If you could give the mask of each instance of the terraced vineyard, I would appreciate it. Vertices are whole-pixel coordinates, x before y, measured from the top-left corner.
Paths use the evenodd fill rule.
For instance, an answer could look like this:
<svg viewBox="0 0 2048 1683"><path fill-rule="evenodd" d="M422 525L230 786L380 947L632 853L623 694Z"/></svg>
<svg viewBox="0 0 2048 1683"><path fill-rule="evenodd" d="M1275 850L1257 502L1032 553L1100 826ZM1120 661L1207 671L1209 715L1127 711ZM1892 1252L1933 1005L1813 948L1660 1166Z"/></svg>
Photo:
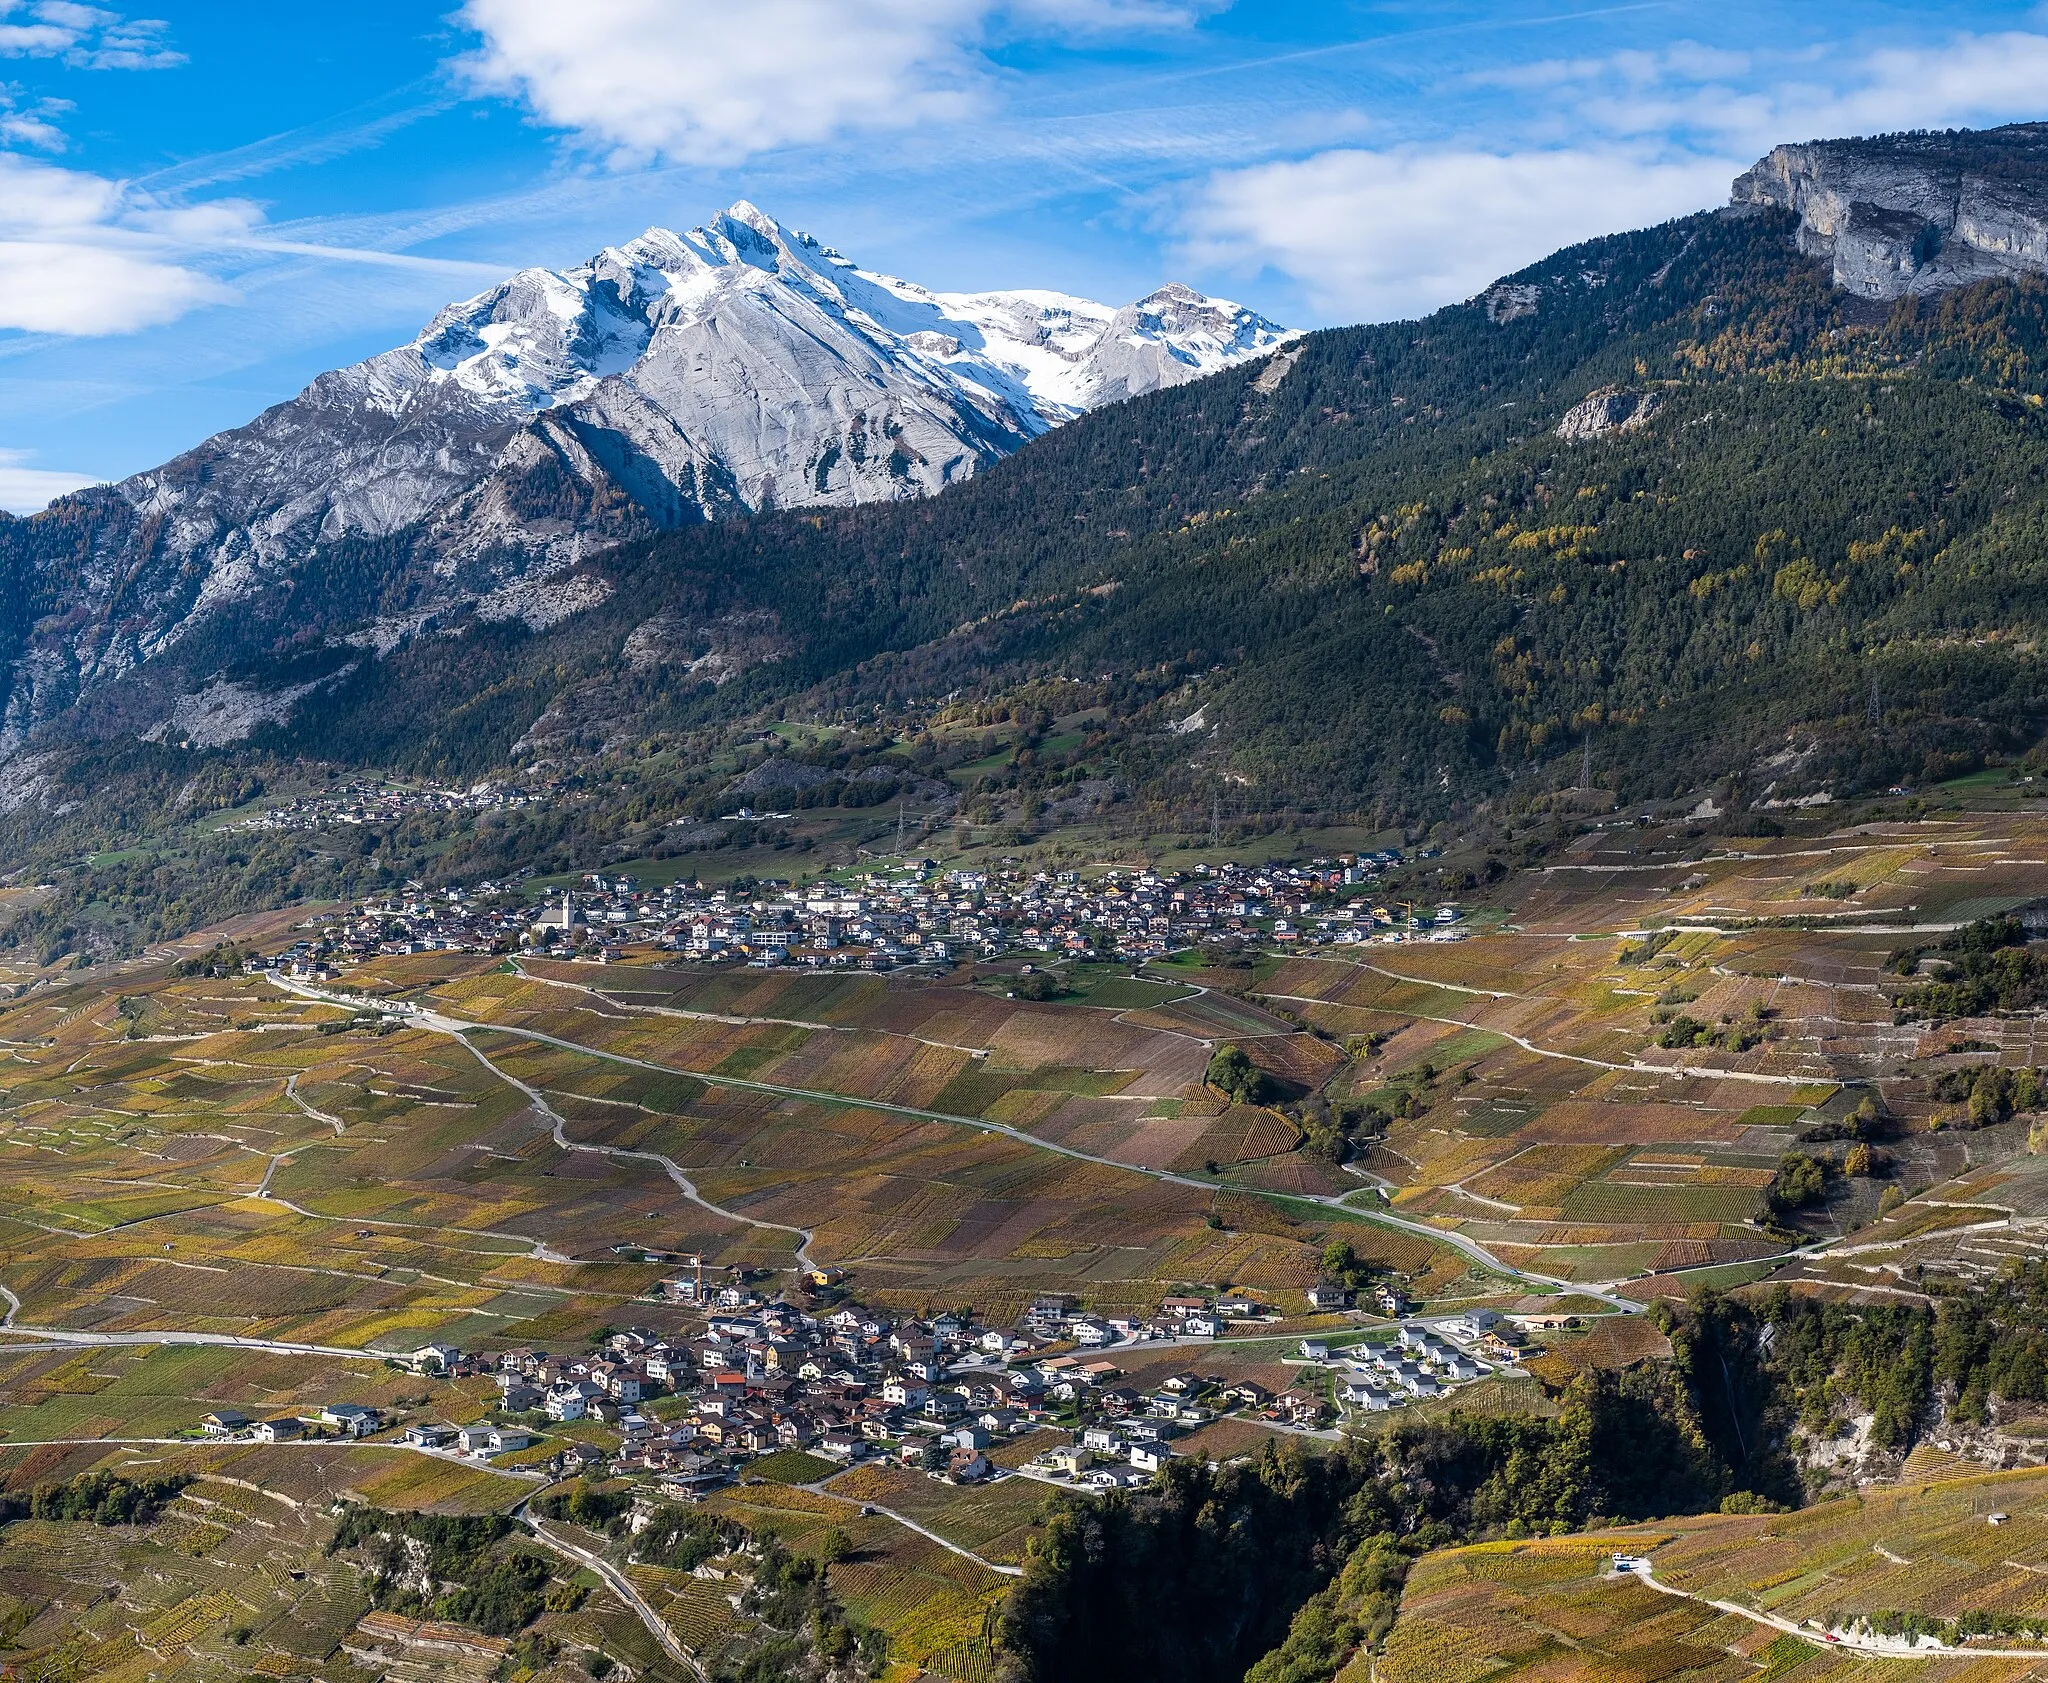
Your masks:
<svg viewBox="0 0 2048 1683"><path fill-rule="evenodd" d="M2003 815L1929 826L1874 821L1787 845L1703 846L1668 830L1589 834L1557 868L1505 881L1490 932L1462 941L1325 949L1225 968L1177 964L1037 1004L977 978L814 977L646 962L599 967L425 953L383 960L321 999L254 977L175 977L163 963L41 989L0 1009L0 1281L19 1305L0 1348L0 1477L11 1490L124 1464L203 1477L147 1534L116 1539L83 1525L9 1527L1 1569L21 1675L143 1674L170 1648L291 1670L330 1662L364 1606L346 1572L290 1576L336 1501L460 1517L512 1508L564 1443L609 1441L594 1422L560 1429L495 1471L382 1443L207 1444L194 1435L209 1412L304 1413L351 1401L402 1419L477 1420L496 1396L489 1377L424 1381L381 1359L422 1345L584 1347L603 1326L687 1330L697 1318L652 1293L677 1251L787 1279L800 1251L861 1303L902 1313L963 1304L1005 1326L1041 1293L1073 1293L1098 1313L1150 1315L1164 1295L1229 1288L1273 1303L1290 1335L1118 1350L1119 1380L1141 1392L1182 1371L1286 1391L1299 1336L1354 1328L1306 1302L1334 1240L1434 1311L1477 1303L1561 1320L1515 1374L1393 1416L1547 1422L1595 1376L1661 1370L1675 1351L1655 1325L1612 1308L1775 1277L1838 1304L1927 1302L1920 1271L1987 1279L2040 1253L2048 1193L2028 1114L1974 1126L1953 1095L1979 1071L2044 1061L2031 1017L1894 1022L1903 976L1883 968L1901 937L1858 925L1683 927L1852 876L1870 896L1908 877L1924 903L1960 904L2048 840L2048 824ZM832 1547L831 1592L905 1664L976 1683L998 1664L991 1615L1047 1530L1045 1485L1018 1478L965 1489L885 1465L844 1473L793 1451L705 1507L798 1553ZM1601 1576L1588 1545L1548 1544L1424 1561L1381 1669L1387 1681L1652 1683L1684 1673L1813 1677L1864 1664ZM1944 1493L1870 1550L1881 1504L1691 1522L1658 1547L1672 1584L1808 1616L2010 1614L2035 1607L2031 1485L1985 1494L2024 1516L1988 1540ZM634 1580L691 1644L709 1650L744 1627L729 1581L647 1568ZM592 1579L592 1612L561 1611L565 1653L602 1623L659 1665L645 1628ZM1189 1440L1196 1454L1259 1459L1281 1433L1235 1418ZM40 1348L29 1327L107 1339L204 1335L262 1343ZM1268 1087L1232 1097L1204 1080L1226 1038ZM1801 1202L1781 1195L1799 1153L1819 1154ZM1999 1441L2025 1454L2027 1419L2007 1408ZM64 1584L132 1585L82 1602ZM1044 1438L995 1450L1013 1468ZM1784 1556L1784 1577L1740 1578Z"/></svg>
<svg viewBox="0 0 2048 1683"><path fill-rule="evenodd" d="M1854 1650L1827 1639L1830 1632L1853 1633L1903 1613L1946 1622L1977 1612L2048 1618L2048 1471L1883 1488L1783 1516L1711 1516L1551 1541L1490 1543L1428 1555L1411 1571L1384 1657L1346 1670L1347 1683L1376 1672L1390 1683L1459 1683L1528 1678L1643 1683L1680 1675L1726 1683L1892 1678L1997 1680L2027 1678L2048 1662L2048 1642L2020 1642L2039 1654L2016 1657L1930 1652L1909 1660ZM1649 1558L1658 1583L1703 1599L1671 1595L1610 1569L1616 1553ZM1796 1628L1719 1610L1720 1601ZM1976 1638L1977 1648L2011 1647L2012 1638Z"/></svg>

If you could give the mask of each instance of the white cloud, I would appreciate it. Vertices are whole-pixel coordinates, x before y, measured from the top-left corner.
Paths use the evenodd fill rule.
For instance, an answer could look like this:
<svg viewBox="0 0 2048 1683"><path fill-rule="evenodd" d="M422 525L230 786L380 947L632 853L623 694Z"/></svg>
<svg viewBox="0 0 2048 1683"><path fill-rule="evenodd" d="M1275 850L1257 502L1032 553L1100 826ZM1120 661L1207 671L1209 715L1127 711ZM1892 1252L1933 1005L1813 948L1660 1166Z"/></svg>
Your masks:
<svg viewBox="0 0 2048 1683"><path fill-rule="evenodd" d="M75 39L71 32L53 26L37 24L0 24L0 56L53 56L65 50Z"/></svg>
<svg viewBox="0 0 2048 1683"><path fill-rule="evenodd" d="M1329 317L1378 320L1411 316L1476 295L1494 280L1567 244L1623 228L1655 223L1723 199L1736 164L1724 158L1661 162L1624 149L1559 149L1495 154L1480 151L1342 150L1213 175L1183 217L1184 256L1198 264L1243 271L1272 268L1298 279L1316 309Z"/></svg>
<svg viewBox="0 0 2048 1683"><path fill-rule="evenodd" d="M162 69L186 63L184 55L166 46L167 23L153 19L130 20L115 12L69 0L41 0L25 5L22 0L0 0L0 57L59 57L78 67L100 69Z"/></svg>
<svg viewBox="0 0 2048 1683"><path fill-rule="evenodd" d="M1846 90L1817 102L1813 118L1829 126L1815 133L1866 132L1922 127L1965 126L2041 117L2048 102L2048 34L2012 31L1988 35L1960 35L1929 49L1888 49L1871 54L1864 62L1860 78Z"/></svg>
<svg viewBox="0 0 2048 1683"><path fill-rule="evenodd" d="M245 234L257 218L253 207L223 200L195 210L173 210L137 198L113 180L0 151L0 329L73 335L122 333L171 321L200 305L233 299L233 291L187 262L197 246L216 243L232 229Z"/></svg>
<svg viewBox="0 0 2048 1683"><path fill-rule="evenodd" d="M459 16L483 41L457 67L474 90L518 99L548 126L570 131L622 161L660 157L688 164L723 164L783 146L817 143L847 132L888 130L967 117L990 98L990 67L978 49L991 32L1026 37L1185 27L1226 0L748 0L577 0L466 0Z"/></svg>
<svg viewBox="0 0 2048 1683"><path fill-rule="evenodd" d="M14 90L0 86L0 146L26 146L48 151L61 151L66 143L64 135L52 120L72 110L70 102L52 98L41 99L25 107L19 104Z"/></svg>
<svg viewBox="0 0 2048 1683"><path fill-rule="evenodd" d="M1615 136L1693 137L1759 153L1780 142L1922 128L1987 125L2042 117L2048 80L2048 35L2025 30L1990 34L1960 34L1919 46L1787 54L1733 53L1682 41L1655 52L1624 52L1603 57L1542 61L1483 72L1466 79L1470 85L1545 97L1530 112L1534 122Z"/></svg>
<svg viewBox="0 0 2048 1683"><path fill-rule="evenodd" d="M1481 111L1467 131L1498 134L1512 123L1513 143L1378 150L1328 149L1306 158L1219 172L1191 192L1176 217L1186 258L1237 271L1276 270L1298 281L1316 309L1334 317L1381 319L1413 314L1476 294L1494 279L1569 243L1726 201L1730 179L1778 142L1922 128L1981 126L2041 116L2048 79L2048 33L1958 34L1920 47L1733 52L1682 41L1660 49L1505 66L1460 78L1450 89L1508 95L1509 105Z"/></svg>
<svg viewBox="0 0 2048 1683"><path fill-rule="evenodd" d="M234 296L220 282L169 258L186 241L178 213L101 176L59 167L14 149L60 152L67 142L55 120L73 109L69 101L46 97L24 105L16 89L0 86L0 329L76 336L121 333L174 320L197 305ZM42 0L24 10L21 0L0 0L0 56L58 56L85 68L157 68L183 60L162 46L163 25L150 20L132 24L116 13L66 0ZM0 454L0 481L12 507L27 499L39 506L64 488L63 476L26 468ZM239 205L230 212L246 228L251 212Z"/></svg>
<svg viewBox="0 0 2048 1683"><path fill-rule="evenodd" d="M541 120L619 152L703 163L727 162L780 145L820 141L842 130L896 127L964 115L973 97L974 68L960 40L982 11L976 0L760 0L742 7L723 0L585 0L568 7L555 0L467 0L462 18L484 36L484 47L464 65L473 86L524 100Z"/></svg>
<svg viewBox="0 0 2048 1683"><path fill-rule="evenodd" d="M29 452L0 448L0 508L16 514L29 514L40 510L57 497L95 482L91 475L28 467Z"/></svg>
<svg viewBox="0 0 2048 1683"><path fill-rule="evenodd" d="M1013 0L1007 11L1010 22L1021 28L1048 23L1060 29L1088 33L1135 29L1187 27L1207 13L1227 9L1230 0L1113 0Z"/></svg>

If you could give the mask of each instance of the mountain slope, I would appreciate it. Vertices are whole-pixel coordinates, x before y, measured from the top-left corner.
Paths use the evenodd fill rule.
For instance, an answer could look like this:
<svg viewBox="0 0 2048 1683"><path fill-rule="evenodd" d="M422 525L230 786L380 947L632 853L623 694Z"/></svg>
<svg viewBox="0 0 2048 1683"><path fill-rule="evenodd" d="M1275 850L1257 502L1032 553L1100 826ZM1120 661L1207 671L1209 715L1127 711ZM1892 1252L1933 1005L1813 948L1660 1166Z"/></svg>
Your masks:
<svg viewBox="0 0 2048 1683"><path fill-rule="evenodd" d="M1800 740L1785 786L1917 777L1931 754L2018 752L2037 728L2027 631L2048 618L2030 547L2044 517L2044 294L2033 286L1988 282L1873 326L1796 245L1790 215L1710 214L1568 250L1423 323L1318 333L1265 371L1238 371L1076 423L932 504L680 532L605 560L623 600L546 641L590 660L585 699L550 704L594 741L725 717L778 694L832 707L1001 687L1051 673L1124 686L1115 765L1131 783L1185 799L1397 814L1444 812L1503 791L1593 742L1594 772L1635 790L1695 786ZM435 691L422 654L353 675L290 739L339 758L421 751L418 766L484 767L526 733L535 715L506 719L489 738L393 729ZM790 652L717 691L686 670L631 669L612 649L657 608L708 640L723 615L772 611ZM1874 672L1890 700L1887 731L1858 739ZM536 670L541 654L506 645L501 672ZM1042 788L1082 764L1015 779ZM1164 730L1201 711L1200 732Z"/></svg>
<svg viewBox="0 0 2048 1683"><path fill-rule="evenodd" d="M1082 411L1266 354L1287 336L1248 310L1173 285L1122 310L1045 291L946 296L867 270L744 203L686 235L655 229L570 271L529 270L440 313L413 343L319 378L298 397L150 472L69 499L35 520L0 527L0 543L46 622L24 647L0 649L14 667L0 724L0 750L79 699L185 645L219 616L300 584L314 558L341 545L397 545L377 563L369 615L349 603L300 604L383 650L454 609L546 626L600 597L604 583L558 576L607 544L671 527L771 507L850 505L925 495L955 483ZM176 721L178 698L197 693L212 674L202 666L138 678L143 730Z"/></svg>
<svg viewBox="0 0 2048 1683"><path fill-rule="evenodd" d="M1756 807L1916 784L2033 752L2048 724L2048 287L2027 277L1990 279L1874 312L1802 246L1795 212L1743 203L1563 251L1424 321L1317 332L1273 358L1086 414L936 498L716 520L618 544L561 575L589 604L560 620L453 613L378 652L361 631L411 611L421 589L402 541L345 542L186 639L176 659L206 677L180 696L146 693L147 666L64 716L75 750L48 726L0 792L0 847L51 865L184 820L161 812L185 787L236 789L262 765L374 766L443 779L509 778L561 791L538 810L475 826L458 816L390 828L376 868L451 879L619 860L725 836L690 824L729 810L772 725L840 731L794 787L895 788L906 767L956 801L971 833L1019 845L1073 821L1153 833L1325 821L1479 826L1513 848L1587 803L1682 799L1761 823ZM161 916L173 881L218 911L365 867L353 839L338 853L195 840L186 866L137 865L112 921ZM95 868L46 914L61 923L111 883Z"/></svg>

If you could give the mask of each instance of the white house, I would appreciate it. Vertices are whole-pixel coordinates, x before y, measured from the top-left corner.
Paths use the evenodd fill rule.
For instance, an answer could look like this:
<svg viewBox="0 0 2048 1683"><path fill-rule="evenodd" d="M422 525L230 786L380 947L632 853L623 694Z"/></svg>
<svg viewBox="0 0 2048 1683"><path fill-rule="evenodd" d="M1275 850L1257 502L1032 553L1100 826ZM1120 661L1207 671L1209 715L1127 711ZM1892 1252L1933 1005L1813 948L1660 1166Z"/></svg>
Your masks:
<svg viewBox="0 0 2048 1683"><path fill-rule="evenodd" d="M1502 1317L1497 1311L1481 1308L1470 1310L1449 1325L1447 1330L1456 1336L1471 1340L1476 1340L1490 1333L1494 1333L1501 1323Z"/></svg>

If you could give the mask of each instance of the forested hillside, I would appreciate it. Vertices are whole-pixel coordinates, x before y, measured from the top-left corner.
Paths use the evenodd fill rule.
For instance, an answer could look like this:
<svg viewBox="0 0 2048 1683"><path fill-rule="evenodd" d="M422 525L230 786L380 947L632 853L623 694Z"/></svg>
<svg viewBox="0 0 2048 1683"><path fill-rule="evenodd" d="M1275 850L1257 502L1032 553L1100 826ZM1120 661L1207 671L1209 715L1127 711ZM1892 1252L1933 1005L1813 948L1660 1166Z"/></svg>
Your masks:
<svg viewBox="0 0 2048 1683"><path fill-rule="evenodd" d="M536 633L519 621L434 623L381 655L345 627L404 612L418 589L399 544L338 547L276 597L208 632L221 681L268 693L311 685L294 712L231 748L141 744L122 733L120 686L66 725L73 743L15 770L0 841L12 858L51 863L160 830L165 797L321 762L451 780L541 774L578 798L494 832L384 834L382 867L418 874L599 863L674 819L714 812L762 725L780 718L860 723L848 776L867 750L932 770L928 725L940 700L1047 726L961 793L979 821L1035 826L1075 790L1113 790L1165 823L1200 824L1215 810L1414 824L1498 811L1582 777L1628 801L1723 786L1741 800L1884 788L2026 753L2039 737L2048 511L2048 288L2004 281L1880 310L1834 290L1824 266L1797 255L1788 214L1718 211L1569 249L1426 321L1321 332L1271 361L1096 412L934 500L738 520L616 549L582 565L616 588L607 602ZM137 933L353 881L346 856L201 847L175 861L122 859L101 882ZM1559 427L1590 392L1611 400ZM48 568L7 588L47 590ZM1086 720L1049 744L1053 718Z"/></svg>
<svg viewBox="0 0 2048 1683"><path fill-rule="evenodd" d="M475 629L458 664L431 642L358 670L286 737L310 752L463 773L495 764L568 676L616 669L619 642L657 607L700 623L746 607L775 610L797 654L719 692L671 673L633 679L630 710L641 728L712 721L818 685L830 703L890 701L1046 675L1130 678L1206 712L1214 731L1191 742L1135 730L1119 747L1125 775L1198 795L1225 773L1281 795L1397 812L1436 811L1486 795L1601 726L1595 766L1630 788L1739 770L1758 731L1863 717L1872 676L1889 700L1885 741L1840 744L1816 774L1891 780L1935 750L2024 746L2031 738L2032 657L2016 647L2042 614L2044 291L1999 283L1866 323L1788 243L1789 221L1715 214L1575 248L1428 322L1318 334L1288 364L1231 374L1091 416L937 501L695 529L603 560L621 588L614 605L545 637ZM1610 384L1654 396L1649 424L1567 444L1554 426L1587 392ZM311 640L305 615L285 604L274 659ZM1957 631L2005 632L1997 650L1957 650Z"/></svg>

